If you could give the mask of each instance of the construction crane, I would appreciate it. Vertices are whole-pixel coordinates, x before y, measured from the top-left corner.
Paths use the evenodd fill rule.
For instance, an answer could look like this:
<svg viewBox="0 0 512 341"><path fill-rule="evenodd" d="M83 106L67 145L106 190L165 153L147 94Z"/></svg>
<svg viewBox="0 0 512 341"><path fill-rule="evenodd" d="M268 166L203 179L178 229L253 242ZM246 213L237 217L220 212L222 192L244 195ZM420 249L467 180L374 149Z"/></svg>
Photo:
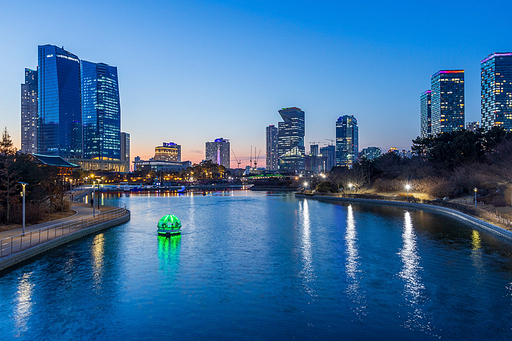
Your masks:
<svg viewBox="0 0 512 341"><path fill-rule="evenodd" d="M254 163L254 169L257 169L257 164L259 157L261 153L261 148L260 150L257 157L255 158ZM255 149L255 154L253 155L256 155L256 146Z"/></svg>
<svg viewBox="0 0 512 341"><path fill-rule="evenodd" d="M318 141L314 141L313 142L309 142L309 143L314 145L318 145L323 142L320 141L316 142Z"/></svg>
<svg viewBox="0 0 512 341"><path fill-rule="evenodd" d="M235 153L233 149L232 151L233 155L238 165L238 168L236 169L240 169L241 161L237 158Z"/></svg>
<svg viewBox="0 0 512 341"><path fill-rule="evenodd" d="M325 145L334 145L336 140L334 139L324 139L330 142L330 144L325 143L327 144Z"/></svg>

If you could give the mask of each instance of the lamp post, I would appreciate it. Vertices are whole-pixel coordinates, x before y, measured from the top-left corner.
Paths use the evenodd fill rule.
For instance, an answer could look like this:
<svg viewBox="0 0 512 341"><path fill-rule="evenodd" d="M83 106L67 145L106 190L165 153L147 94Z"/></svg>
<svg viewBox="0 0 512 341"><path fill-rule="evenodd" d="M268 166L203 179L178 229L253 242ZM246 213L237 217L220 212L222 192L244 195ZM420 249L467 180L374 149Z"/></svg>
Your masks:
<svg viewBox="0 0 512 341"><path fill-rule="evenodd" d="M408 198L408 194L411 187L411 185L410 184L406 184L405 189L406 187L407 193L407 200Z"/></svg>
<svg viewBox="0 0 512 341"><path fill-rule="evenodd" d="M26 235L25 234L25 193L25 186L28 184L24 182L18 182L22 185L23 189L22 194L23 200L23 204L22 215L23 213L22 222L22 236Z"/></svg>
<svg viewBox="0 0 512 341"><path fill-rule="evenodd" d="M92 180L93 186L92 184L93 188L92 202L93 212L93 217L95 217L95 202L94 204L95 196L95 180Z"/></svg>
<svg viewBox="0 0 512 341"><path fill-rule="evenodd" d="M99 212L100 201L99 199L100 195L100 192L99 192L98 193L97 204L97 208ZM100 181L103 179L97 179L98 183L98 192L99 190L100 188Z"/></svg>
<svg viewBox="0 0 512 341"><path fill-rule="evenodd" d="M348 185L350 190L350 194L352 194L353 183L352 185L352 183L348 183L350 184Z"/></svg>
<svg viewBox="0 0 512 341"><path fill-rule="evenodd" d="M475 187L474 189L475 197L474 201L475 207L476 209L477 207L477 188Z"/></svg>

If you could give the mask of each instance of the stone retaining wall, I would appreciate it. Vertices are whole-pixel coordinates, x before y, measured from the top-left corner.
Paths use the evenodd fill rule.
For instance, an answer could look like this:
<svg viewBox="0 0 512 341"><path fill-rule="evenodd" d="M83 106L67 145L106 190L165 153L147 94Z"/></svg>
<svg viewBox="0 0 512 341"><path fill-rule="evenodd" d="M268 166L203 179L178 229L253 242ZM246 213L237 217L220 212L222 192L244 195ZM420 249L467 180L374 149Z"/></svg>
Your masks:
<svg viewBox="0 0 512 341"><path fill-rule="evenodd" d="M452 217L458 220L494 234L505 239L510 242L512 241L512 232L474 217L456 210L444 207L425 204L397 201L369 199L337 197L323 196L315 196L299 194L296 194L296 197L311 199L322 201L333 201L355 203L392 206L402 207L427 211L433 212Z"/></svg>
<svg viewBox="0 0 512 341"><path fill-rule="evenodd" d="M8 256L4 258L0 259L0 271L29 259L54 248L94 233L116 226L126 223L130 220L130 211L127 210L125 215L121 217L89 227L84 229L49 241L32 247L28 249Z"/></svg>

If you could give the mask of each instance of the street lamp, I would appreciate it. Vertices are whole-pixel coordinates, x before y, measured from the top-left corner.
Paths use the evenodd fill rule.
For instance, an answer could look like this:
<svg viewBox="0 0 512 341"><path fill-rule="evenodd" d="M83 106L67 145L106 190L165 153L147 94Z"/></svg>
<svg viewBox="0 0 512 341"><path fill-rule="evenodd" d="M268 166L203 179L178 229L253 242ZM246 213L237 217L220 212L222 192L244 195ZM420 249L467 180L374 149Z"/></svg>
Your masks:
<svg viewBox="0 0 512 341"><path fill-rule="evenodd" d="M351 183L348 184L350 191L350 195L352 192L353 184Z"/></svg>
<svg viewBox="0 0 512 341"><path fill-rule="evenodd" d="M99 208L100 204L100 200L99 199L100 193L98 193L97 207L99 211L100 206ZM97 179L98 183L98 192L100 189L100 182L103 180L101 179Z"/></svg>
<svg viewBox="0 0 512 341"><path fill-rule="evenodd" d="M26 235L25 234L25 193L25 186L29 183L22 182L18 182L22 185L23 189L22 193L23 201L23 208L22 212L23 216L22 221L22 236Z"/></svg>
<svg viewBox="0 0 512 341"><path fill-rule="evenodd" d="M93 188L92 202L93 212L93 217L95 217L95 202L94 204L95 196L95 180L92 180L93 186L92 184Z"/></svg>
<svg viewBox="0 0 512 341"><path fill-rule="evenodd" d="M477 207L477 188L475 187L474 189L475 197L474 201L475 207L476 209Z"/></svg>
<svg viewBox="0 0 512 341"><path fill-rule="evenodd" d="M308 182L304 182L303 185L305 189L308 185Z"/></svg>
<svg viewBox="0 0 512 341"><path fill-rule="evenodd" d="M411 185L410 184L406 184L405 189L406 187L407 193L407 197L408 199L408 194L411 187Z"/></svg>

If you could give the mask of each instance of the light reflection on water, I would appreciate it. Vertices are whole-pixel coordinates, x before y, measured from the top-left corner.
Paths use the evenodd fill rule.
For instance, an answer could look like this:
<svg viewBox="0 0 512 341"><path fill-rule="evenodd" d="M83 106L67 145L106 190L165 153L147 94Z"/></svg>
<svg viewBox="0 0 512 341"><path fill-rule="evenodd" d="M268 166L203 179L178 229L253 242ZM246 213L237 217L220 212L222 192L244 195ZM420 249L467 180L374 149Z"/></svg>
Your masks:
<svg viewBox="0 0 512 341"><path fill-rule="evenodd" d="M303 267L300 274L303 280L303 285L307 293L312 297L316 296L315 290L313 288L315 278L312 255L311 232L311 225L309 207L309 202L305 200L299 203L299 215L302 219L302 227L301 250L303 261Z"/></svg>
<svg viewBox="0 0 512 341"><path fill-rule="evenodd" d="M360 286L359 273L360 273L359 266L359 253L357 245L357 240L356 224L352 205L347 206L347 214L345 238L346 246L346 272L348 281L347 292L348 295L356 306L355 309L355 313L360 317L366 315L366 309L365 298Z"/></svg>
<svg viewBox="0 0 512 341"><path fill-rule="evenodd" d="M19 336L27 330L28 326L29 319L32 313L32 298L34 285L31 281L31 273L26 273L19 279L16 300L15 323L18 335Z"/></svg>

